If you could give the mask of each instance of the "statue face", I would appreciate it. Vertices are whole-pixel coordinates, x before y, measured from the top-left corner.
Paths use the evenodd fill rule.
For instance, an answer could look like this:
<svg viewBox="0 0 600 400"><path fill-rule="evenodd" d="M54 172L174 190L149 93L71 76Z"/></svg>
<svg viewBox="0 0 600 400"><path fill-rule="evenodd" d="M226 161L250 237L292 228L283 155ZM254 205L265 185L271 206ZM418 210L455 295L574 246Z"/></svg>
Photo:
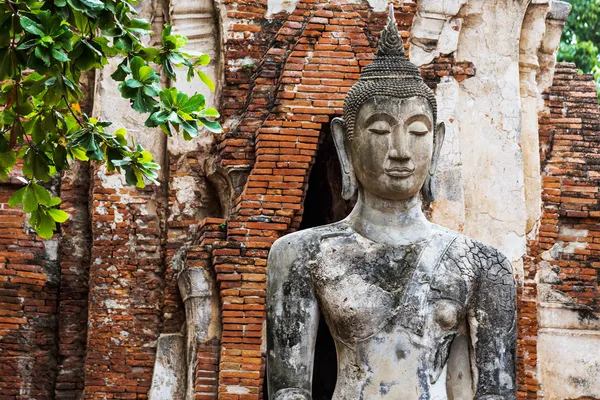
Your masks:
<svg viewBox="0 0 600 400"><path fill-rule="evenodd" d="M391 200L404 200L417 196L430 170L434 145L434 127L433 116L430 106L426 100L420 97L404 99L384 96L377 96L362 104L356 117L353 140L348 143L353 169L357 179L366 191Z"/></svg>

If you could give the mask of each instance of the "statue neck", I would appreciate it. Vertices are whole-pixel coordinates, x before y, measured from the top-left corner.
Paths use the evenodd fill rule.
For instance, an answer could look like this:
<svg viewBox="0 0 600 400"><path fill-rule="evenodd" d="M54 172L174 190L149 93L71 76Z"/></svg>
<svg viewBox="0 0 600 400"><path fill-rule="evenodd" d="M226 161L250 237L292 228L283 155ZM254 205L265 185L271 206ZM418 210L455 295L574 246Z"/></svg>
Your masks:
<svg viewBox="0 0 600 400"><path fill-rule="evenodd" d="M357 233L375 242L391 245L408 245L426 239L431 231L431 224L422 212L419 196L405 200L391 200L385 199L359 188L358 201L346 221Z"/></svg>

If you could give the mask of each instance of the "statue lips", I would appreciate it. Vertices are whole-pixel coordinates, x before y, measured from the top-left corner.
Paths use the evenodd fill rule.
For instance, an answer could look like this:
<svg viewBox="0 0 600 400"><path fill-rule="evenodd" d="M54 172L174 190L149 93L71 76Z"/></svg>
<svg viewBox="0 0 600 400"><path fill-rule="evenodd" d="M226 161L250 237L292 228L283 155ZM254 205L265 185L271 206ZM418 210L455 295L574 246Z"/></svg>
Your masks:
<svg viewBox="0 0 600 400"><path fill-rule="evenodd" d="M414 168L402 167L393 167L389 168L385 168L384 171L386 175L397 178L406 178L412 175L414 171Z"/></svg>

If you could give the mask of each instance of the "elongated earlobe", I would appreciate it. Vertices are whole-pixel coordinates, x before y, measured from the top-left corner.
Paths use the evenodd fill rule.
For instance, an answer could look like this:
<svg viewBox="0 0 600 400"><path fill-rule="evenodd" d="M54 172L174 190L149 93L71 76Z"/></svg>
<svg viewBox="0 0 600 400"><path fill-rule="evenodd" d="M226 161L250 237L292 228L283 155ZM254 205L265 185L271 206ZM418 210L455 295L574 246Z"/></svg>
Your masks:
<svg viewBox="0 0 600 400"><path fill-rule="evenodd" d="M432 159L430 169L430 175L434 175L437 169L440 153L441 155L441 150L445 137L445 126L444 122L440 122L436 127L434 134L434 146L432 155Z"/></svg>
<svg viewBox="0 0 600 400"><path fill-rule="evenodd" d="M445 124L441 122L435 127L434 138L434 143L430 167L428 175L421 190L421 194L424 202L429 203L433 202L435 199L435 173L437 169L438 162L445 135Z"/></svg>
<svg viewBox="0 0 600 400"><path fill-rule="evenodd" d="M331 123L331 128L333 140L335 145L340 163L342 175L342 197L347 200L350 200L354 195L357 189L357 181L354 172L351 160L346 132L346 125L343 119L339 118L334 118Z"/></svg>

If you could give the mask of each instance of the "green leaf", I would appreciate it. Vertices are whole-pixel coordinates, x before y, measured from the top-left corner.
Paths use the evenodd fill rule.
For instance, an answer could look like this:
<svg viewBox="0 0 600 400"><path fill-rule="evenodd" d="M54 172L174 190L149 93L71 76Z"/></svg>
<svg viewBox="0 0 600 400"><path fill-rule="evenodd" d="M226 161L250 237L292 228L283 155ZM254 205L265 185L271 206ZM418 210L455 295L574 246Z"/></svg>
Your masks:
<svg viewBox="0 0 600 400"><path fill-rule="evenodd" d="M33 20L26 16L21 16L20 19L20 23L24 30L32 34L39 36L45 36L44 29L41 25L33 21Z"/></svg>
<svg viewBox="0 0 600 400"><path fill-rule="evenodd" d="M144 181L144 177L142 173L136 168L133 169L136 178L136 182L135 186L139 188L143 188L146 186Z"/></svg>
<svg viewBox="0 0 600 400"><path fill-rule="evenodd" d="M124 81L127 76L131 73L131 71L128 65L127 66L128 60L124 59L118 66L111 76L115 81Z"/></svg>
<svg viewBox="0 0 600 400"><path fill-rule="evenodd" d="M129 63L131 72L133 76L134 79L141 81L139 72L140 70L145 64L144 60L140 57L136 56L131 59Z"/></svg>
<svg viewBox="0 0 600 400"><path fill-rule="evenodd" d="M47 182L50 180L49 169L49 160L39 153L34 153L33 160L32 172L32 176L42 181Z"/></svg>
<svg viewBox="0 0 600 400"><path fill-rule="evenodd" d="M143 163L152 162L153 159L152 154L145 150L141 152L141 158L138 159L138 162Z"/></svg>
<svg viewBox="0 0 600 400"><path fill-rule="evenodd" d="M59 172L63 170L64 170L67 165L67 152L66 148L60 145L59 145L54 149L53 154L54 165Z"/></svg>
<svg viewBox="0 0 600 400"><path fill-rule="evenodd" d="M25 191L27 188L27 186L18 190L9 198L8 203L9 206L14 207L22 203Z"/></svg>
<svg viewBox="0 0 600 400"><path fill-rule="evenodd" d="M33 109L33 107L31 103L27 100L20 102L18 106L19 107L15 107L16 114L23 115L28 115Z"/></svg>
<svg viewBox="0 0 600 400"><path fill-rule="evenodd" d="M16 153L13 149L3 153L0 153L0 168L9 168L13 167L16 163Z"/></svg>
<svg viewBox="0 0 600 400"><path fill-rule="evenodd" d="M54 46L51 50L51 51L53 58L60 62L65 62L69 61L69 59L66 53L61 49L56 49Z"/></svg>
<svg viewBox="0 0 600 400"><path fill-rule="evenodd" d="M210 131L214 133L222 133L222 129L221 125L217 122L213 121L210 121L204 118L199 118L199 121Z"/></svg>
<svg viewBox="0 0 600 400"><path fill-rule="evenodd" d="M32 183L31 186L32 187L39 205L40 204L48 206L50 202L51 196L49 192L43 187L35 183Z"/></svg>
<svg viewBox="0 0 600 400"><path fill-rule="evenodd" d="M210 61L210 56L207 54L201 54L203 55L199 56L196 62L196 64L198 64L204 66L208 65Z"/></svg>
<svg viewBox="0 0 600 400"><path fill-rule="evenodd" d="M220 117L220 113L216 109L212 108L206 108L201 111L200 112L199 114L206 117L214 118L218 118Z"/></svg>
<svg viewBox="0 0 600 400"><path fill-rule="evenodd" d="M57 209L56 209L51 208L47 210L49 215L50 215L55 222L61 223L65 222L68 218L68 214L64 211Z"/></svg>
<svg viewBox="0 0 600 400"><path fill-rule="evenodd" d="M24 188L25 190L22 197L23 211L30 213L38 209L38 201L35 194L34 190L30 185Z"/></svg>
<svg viewBox="0 0 600 400"><path fill-rule="evenodd" d="M212 91L216 90L213 82L204 72L200 71L196 70L198 76L205 85Z"/></svg>
<svg viewBox="0 0 600 400"><path fill-rule="evenodd" d="M135 79L128 79L125 83L126 86L133 89L142 87L143 85L143 83Z"/></svg>
<svg viewBox="0 0 600 400"><path fill-rule="evenodd" d="M132 107L137 111L141 113L152 112L156 103L156 101L151 97L145 94L141 91L138 91L137 95L132 100Z"/></svg>
<svg viewBox="0 0 600 400"><path fill-rule="evenodd" d="M195 120L189 121L185 121L187 120L180 119L181 121L180 123L185 132L186 132L192 137L196 137L198 134L198 128L197 124Z"/></svg>
<svg viewBox="0 0 600 400"><path fill-rule="evenodd" d="M144 48L139 51L139 56L143 58L145 61L150 62L155 62L155 60L158 56L160 52L159 49L151 47L147 47L149 48Z"/></svg>
<svg viewBox="0 0 600 400"><path fill-rule="evenodd" d="M0 66L0 81L2 81L13 76L14 74L14 66L12 60L11 49L5 52L0 50L0 59L1 57Z"/></svg>
<svg viewBox="0 0 600 400"><path fill-rule="evenodd" d="M154 71L151 67L147 66L142 66L139 70L138 72L139 76L139 81L144 82L145 82L150 78L151 78Z"/></svg>
<svg viewBox="0 0 600 400"><path fill-rule="evenodd" d="M37 210L38 217L34 228L39 236L44 239L50 239L53 235L54 231L56 228L56 224L54 220L48 213Z"/></svg>
<svg viewBox="0 0 600 400"><path fill-rule="evenodd" d="M50 202L49 205L50 206L52 207L57 205L61 203L61 199L57 197L52 197Z"/></svg>
<svg viewBox="0 0 600 400"><path fill-rule="evenodd" d="M42 61L43 61L44 65L49 66L50 66L50 60L49 51L40 46L37 46L34 51L35 56Z"/></svg>
<svg viewBox="0 0 600 400"><path fill-rule="evenodd" d="M152 127L156 127L166 122L168 118L171 113L175 114L177 114L168 110L162 110L152 113L150 116L145 122L145 126Z"/></svg>
<svg viewBox="0 0 600 400"><path fill-rule="evenodd" d="M125 138L127 132L125 128L120 128L116 131L115 131L114 135L117 141L121 146L125 146L127 145L127 141Z"/></svg>
<svg viewBox="0 0 600 400"><path fill-rule="evenodd" d="M159 93L159 97L162 102L163 103L165 108L169 108L173 107L174 103L177 93L177 89L175 88L166 88Z"/></svg>
<svg viewBox="0 0 600 400"><path fill-rule="evenodd" d="M125 167L126 174L125 172L126 183L132 185L136 185L137 183L137 177L135 173L131 167L127 167L126 169Z"/></svg>
<svg viewBox="0 0 600 400"><path fill-rule="evenodd" d="M197 111L204 107L205 105L205 99L204 95L200 94L194 94L185 104L185 106L181 107L180 110L188 114L192 112ZM209 117L211 116L209 115L205 115Z"/></svg>
<svg viewBox="0 0 600 400"><path fill-rule="evenodd" d="M133 19L128 23L127 28L127 30L139 36L146 35L152 32L151 29L151 25L148 21L141 19Z"/></svg>
<svg viewBox="0 0 600 400"><path fill-rule="evenodd" d="M90 157L87 157L86 152L82 147L78 146L76 147L70 148L70 151L75 159L82 161L88 161Z"/></svg>
<svg viewBox="0 0 600 400"><path fill-rule="evenodd" d="M45 139L47 131L42 128L42 122L41 117L37 117L31 121L32 126L30 131L32 139L35 144L39 144ZM51 115L45 119L51 120L53 120L52 119Z"/></svg>
<svg viewBox="0 0 600 400"><path fill-rule="evenodd" d="M36 39L31 39L26 41L22 43L17 46L17 50L26 50L38 44L39 40L40 39L34 38Z"/></svg>

